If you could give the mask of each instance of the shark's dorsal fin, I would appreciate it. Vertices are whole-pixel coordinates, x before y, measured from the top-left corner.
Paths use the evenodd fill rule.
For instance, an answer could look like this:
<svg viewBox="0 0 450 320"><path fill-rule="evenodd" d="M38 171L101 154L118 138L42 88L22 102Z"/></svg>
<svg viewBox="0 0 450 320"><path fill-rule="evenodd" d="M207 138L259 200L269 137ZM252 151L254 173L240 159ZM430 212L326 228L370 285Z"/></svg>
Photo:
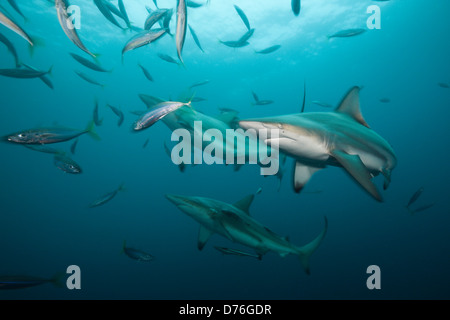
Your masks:
<svg viewBox="0 0 450 320"><path fill-rule="evenodd" d="M202 250L206 243L213 233L212 231L201 225L199 229L198 240L198 249L201 250Z"/></svg>
<svg viewBox="0 0 450 320"><path fill-rule="evenodd" d="M361 88L356 86L349 90L349 91L344 97L339 105L335 111L339 113L343 113L349 115L359 123L369 128L370 128L364 119L361 113L360 109L359 96L359 92Z"/></svg>
<svg viewBox="0 0 450 320"><path fill-rule="evenodd" d="M231 127L236 121L238 113L236 112L224 112L217 116L217 119L223 122Z"/></svg>
<svg viewBox="0 0 450 320"><path fill-rule="evenodd" d="M234 206L249 215L249 208L254 198L254 194L251 194L242 199L234 204Z"/></svg>

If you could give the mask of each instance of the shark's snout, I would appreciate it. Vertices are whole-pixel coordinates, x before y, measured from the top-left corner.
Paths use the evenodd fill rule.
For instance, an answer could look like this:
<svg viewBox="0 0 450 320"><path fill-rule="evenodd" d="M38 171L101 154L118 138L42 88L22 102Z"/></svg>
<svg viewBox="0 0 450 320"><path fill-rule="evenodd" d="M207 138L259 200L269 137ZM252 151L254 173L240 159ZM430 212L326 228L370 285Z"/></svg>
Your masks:
<svg viewBox="0 0 450 320"><path fill-rule="evenodd" d="M171 194L167 194L165 195L168 200L177 206L195 206L196 203L193 197L185 196Z"/></svg>

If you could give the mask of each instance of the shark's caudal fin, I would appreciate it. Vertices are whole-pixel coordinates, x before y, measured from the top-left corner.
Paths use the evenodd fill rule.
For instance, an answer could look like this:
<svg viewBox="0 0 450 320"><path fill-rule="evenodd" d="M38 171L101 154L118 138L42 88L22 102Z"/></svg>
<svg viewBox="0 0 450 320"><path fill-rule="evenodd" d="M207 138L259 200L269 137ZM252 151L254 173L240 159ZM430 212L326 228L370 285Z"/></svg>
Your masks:
<svg viewBox="0 0 450 320"><path fill-rule="evenodd" d="M362 115L360 110L359 95L360 87L355 86L349 90L349 92L345 95L343 99L335 111L339 113L343 113L350 116L359 123L369 128L370 128L364 119Z"/></svg>
<svg viewBox="0 0 450 320"><path fill-rule="evenodd" d="M378 201L382 202L382 198L378 191L376 187L371 180L372 177L369 171L363 163L358 155L351 155L339 150L332 150L331 154L346 170L362 187Z"/></svg>
<svg viewBox="0 0 450 320"><path fill-rule="evenodd" d="M320 234L313 240L307 244L299 248L299 255L302 265L304 269L307 274L310 274L309 259L310 257L320 245L322 242L326 234L328 227L328 221L326 217L325 218L325 224L324 228Z"/></svg>
<svg viewBox="0 0 450 320"><path fill-rule="evenodd" d="M293 185L295 192L299 193L303 188L309 180L313 174L323 168L319 167L316 167L308 166L299 162L295 162L294 172L293 179L294 177Z"/></svg>

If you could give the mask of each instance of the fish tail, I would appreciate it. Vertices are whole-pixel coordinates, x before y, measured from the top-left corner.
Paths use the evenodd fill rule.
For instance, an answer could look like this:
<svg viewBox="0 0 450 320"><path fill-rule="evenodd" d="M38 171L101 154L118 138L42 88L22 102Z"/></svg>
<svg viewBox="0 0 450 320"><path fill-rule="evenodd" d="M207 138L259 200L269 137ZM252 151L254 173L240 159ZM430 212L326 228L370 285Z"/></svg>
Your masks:
<svg viewBox="0 0 450 320"><path fill-rule="evenodd" d="M53 65L52 65L47 72L48 75L52 75Z"/></svg>
<svg viewBox="0 0 450 320"><path fill-rule="evenodd" d="M95 124L94 120L91 120L88 124L85 130L85 131L91 138L95 140L99 141L102 139L99 136L95 131Z"/></svg>
<svg viewBox="0 0 450 320"><path fill-rule="evenodd" d="M313 240L307 244L299 248L298 249L298 255L301 261L302 265L304 269L307 274L311 274L310 273L309 261L310 257L320 245L322 242L326 234L328 227L328 221L326 217L325 218L325 226L321 233Z"/></svg>
<svg viewBox="0 0 450 320"><path fill-rule="evenodd" d="M30 36L31 42L28 47L30 56L33 57L35 48L37 47L41 47L45 46L45 41L41 38L37 36Z"/></svg>
<svg viewBox="0 0 450 320"><path fill-rule="evenodd" d="M414 210L410 210L412 209L407 205L405 207L411 215L414 215Z"/></svg>
<svg viewBox="0 0 450 320"><path fill-rule="evenodd" d="M126 245L126 240L123 240L123 244L121 250L120 254L121 253L122 255L125 251Z"/></svg>
<svg viewBox="0 0 450 320"><path fill-rule="evenodd" d="M58 288L62 288L65 287L64 279L66 275L65 273L59 272L60 273L56 273L50 280L50 281L54 286Z"/></svg>
<svg viewBox="0 0 450 320"><path fill-rule="evenodd" d="M123 182L119 185L119 186L117 190L118 192L122 191L126 191L126 189L124 185L126 184Z"/></svg>

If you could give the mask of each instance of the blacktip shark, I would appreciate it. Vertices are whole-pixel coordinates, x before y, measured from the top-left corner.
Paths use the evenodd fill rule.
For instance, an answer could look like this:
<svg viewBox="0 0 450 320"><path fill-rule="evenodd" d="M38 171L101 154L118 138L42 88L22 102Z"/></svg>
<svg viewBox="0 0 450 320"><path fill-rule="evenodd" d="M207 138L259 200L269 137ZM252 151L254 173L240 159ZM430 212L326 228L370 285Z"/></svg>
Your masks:
<svg viewBox="0 0 450 320"><path fill-rule="evenodd" d="M362 115L360 109L359 97L360 87L355 86L346 94L337 108L331 112L315 112L286 115L268 118L243 120L239 121L240 128L251 129L279 129L279 136L276 141L269 136L265 141L266 144L278 143L280 151L296 159L294 175L294 190L299 193L313 174L329 165L343 167L372 197L381 202L382 198L375 185L371 179L380 173L385 177L384 188L386 190L390 182L391 173L397 162L395 153L389 143L369 127Z"/></svg>
<svg viewBox="0 0 450 320"><path fill-rule="evenodd" d="M310 274L309 261L310 257L321 244L327 231L327 220L325 217L325 226L321 233L312 241L301 247L295 246L286 238L278 235L258 222L249 215L249 208L254 198L253 194L246 197L234 204L229 204L216 200L202 197L192 196L186 196L167 194L167 199L173 203L183 212L197 221L200 225L198 240L198 249L202 250L210 236L215 233L219 234L232 241L254 249L259 257L270 251L276 252L283 257L289 254L297 255L300 259L303 267L306 273Z"/></svg>

